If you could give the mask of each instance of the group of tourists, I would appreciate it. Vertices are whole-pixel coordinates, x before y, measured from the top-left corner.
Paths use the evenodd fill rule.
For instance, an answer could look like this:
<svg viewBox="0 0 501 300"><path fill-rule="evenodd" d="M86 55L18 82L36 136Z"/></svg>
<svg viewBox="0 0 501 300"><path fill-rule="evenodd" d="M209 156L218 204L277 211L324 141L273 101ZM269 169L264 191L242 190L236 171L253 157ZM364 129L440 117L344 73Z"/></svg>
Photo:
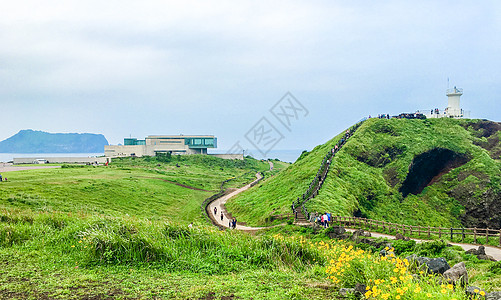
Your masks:
<svg viewBox="0 0 501 300"><path fill-rule="evenodd" d="M328 228L329 226L329 222L331 222L331 214L326 212L325 213L320 215L321 214L316 213L314 214L313 221L314 223L319 225L325 228Z"/></svg>
<svg viewBox="0 0 501 300"><path fill-rule="evenodd" d="M229 228L234 229L236 229L237 222L236 218L231 218L233 219L229 220Z"/></svg>
<svg viewBox="0 0 501 300"><path fill-rule="evenodd" d="M390 119L390 114L378 114L378 118L381 119Z"/></svg>
<svg viewBox="0 0 501 300"><path fill-rule="evenodd" d="M229 219L229 223L228 227L232 229L235 229L237 224L237 222L236 218L231 218L233 219ZM223 211L221 211L220 214L220 220L223 221L224 217ZM217 210L218 212L216 205L213 210L215 216L217 216Z"/></svg>

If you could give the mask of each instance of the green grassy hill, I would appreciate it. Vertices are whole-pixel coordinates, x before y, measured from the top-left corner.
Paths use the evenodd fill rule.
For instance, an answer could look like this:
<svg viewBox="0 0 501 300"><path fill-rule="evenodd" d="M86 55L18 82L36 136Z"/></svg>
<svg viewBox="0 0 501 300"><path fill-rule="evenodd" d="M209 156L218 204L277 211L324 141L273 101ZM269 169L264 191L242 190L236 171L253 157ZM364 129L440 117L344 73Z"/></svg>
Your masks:
<svg viewBox="0 0 501 300"><path fill-rule="evenodd" d="M176 220L183 222L189 222L204 218L199 207L204 199L218 192L221 182L227 179L237 177L240 184L253 180L255 172L269 169L268 163L248 158L244 161L233 161L199 155L181 157L173 157L170 162L161 162L153 158L119 159L113 161L109 167L65 166L59 169L43 169L11 172L2 174L10 180L2 183L0 190L0 208L50 212L55 211L92 215L99 214L110 216L128 215L140 218Z"/></svg>
<svg viewBox="0 0 501 300"><path fill-rule="evenodd" d="M329 282L322 268L327 258L318 250L297 240L284 240L271 235L253 236L237 231L221 231L207 222L202 215L200 205L205 198L219 191L220 183L229 178L237 178L228 186L237 187L255 179L256 171L265 171L265 176L270 175L268 162L247 158L243 161L231 161L205 156L193 156L173 157L169 163L152 158L114 160L109 167L69 166L59 169L31 170L2 173L10 180L0 183L0 299L222 299L304 299L303 295L313 295L308 299L328 299L333 292L325 289ZM276 162L277 169L284 169L288 164ZM195 225L190 229L187 224L193 221Z"/></svg>
<svg viewBox="0 0 501 300"><path fill-rule="evenodd" d="M218 191L220 183L226 179L236 177L233 188L254 179L254 172L268 170L268 163L248 158L244 161L230 161L204 156L175 157L168 162L150 158L116 160L108 167L66 166L60 169L19 171L3 173L10 180L0 184L0 299L281 299L338 299L340 287L354 287L356 283L370 284L383 279L389 283L394 265L388 260L383 262L377 249L369 249L375 253L361 251L351 242L330 241L326 235L329 231L293 226L278 226L265 231L251 234L234 230L221 231L204 220L200 210L200 204L204 198ZM490 262L482 262L461 250L445 248L446 243L440 242L444 251L432 254L444 256L453 263L466 259L468 268L473 268L470 279L473 284L494 290L499 286L498 265ZM320 161L317 157L332 146L335 139L302 157L294 167L275 161L275 171L265 173L266 183L253 190L263 189L277 179L285 180L282 174L299 177L302 172L294 169L297 165L313 169L309 177L313 176ZM433 299L467 298L461 289L451 290L444 295L437 280L406 280L395 284L422 288L422 293L415 297L420 299L429 293ZM192 229L187 226L192 220L197 220ZM392 292L395 286L380 286ZM343 268L338 270L337 262L342 262ZM435 250L436 241L429 245ZM353 261L346 261L347 254ZM412 294L407 299L415 299Z"/></svg>
<svg viewBox="0 0 501 300"><path fill-rule="evenodd" d="M362 125L335 156L326 180L318 196L306 203L309 211L327 211L341 215L355 215L395 222L435 226L471 226L501 228L501 198L500 145L501 127L499 123L477 120L431 119L427 120L385 119L369 119ZM339 140L338 136L303 156L285 171L232 200L227 207L243 221L253 224L264 224L267 217L274 214L290 212L290 203L304 192L313 178L325 154Z"/></svg>

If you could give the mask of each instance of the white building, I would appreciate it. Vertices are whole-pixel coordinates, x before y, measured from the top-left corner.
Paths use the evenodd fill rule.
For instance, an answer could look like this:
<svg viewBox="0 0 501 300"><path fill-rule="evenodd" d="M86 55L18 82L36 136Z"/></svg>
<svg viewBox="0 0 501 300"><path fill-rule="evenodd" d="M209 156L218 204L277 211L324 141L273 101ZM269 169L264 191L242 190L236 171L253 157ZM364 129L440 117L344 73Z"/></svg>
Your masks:
<svg viewBox="0 0 501 300"><path fill-rule="evenodd" d="M169 153L173 155L194 154L207 154L207 148L217 148L217 137L210 135L196 135L192 136L176 135L164 135L160 136L148 136L143 140L139 140L135 138L124 138L124 145L113 145L105 146L104 152L106 157L121 157L134 156L138 157L145 156L154 156L158 153Z"/></svg>
<svg viewBox="0 0 501 300"><path fill-rule="evenodd" d="M445 117L450 118L470 118L470 111L464 111L460 106L460 97L463 93L463 89L455 87L451 89L447 89L446 94L448 98L448 105L443 111L437 108L429 110L418 110L417 112L422 114L429 118L441 118Z"/></svg>

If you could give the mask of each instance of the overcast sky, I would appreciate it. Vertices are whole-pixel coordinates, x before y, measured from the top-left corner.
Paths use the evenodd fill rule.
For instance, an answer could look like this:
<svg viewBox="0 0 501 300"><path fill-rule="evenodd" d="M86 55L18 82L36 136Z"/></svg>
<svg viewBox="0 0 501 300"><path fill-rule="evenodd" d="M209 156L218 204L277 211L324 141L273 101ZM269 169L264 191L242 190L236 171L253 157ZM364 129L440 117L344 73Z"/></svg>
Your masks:
<svg viewBox="0 0 501 300"><path fill-rule="evenodd" d="M413 112L419 109L446 108L447 81L465 90L460 103L473 117L501 121L501 3L493 1L341 1L31 1L18 0L0 2L0 141L24 128L54 132L103 133L111 144L123 143L123 137L143 137L156 134L212 134L217 135L220 149L229 149L239 140L243 147L252 147L244 136L263 116L284 137L274 147L278 149L312 149L368 114ZM269 111L289 91L303 106L303 111L286 127Z"/></svg>

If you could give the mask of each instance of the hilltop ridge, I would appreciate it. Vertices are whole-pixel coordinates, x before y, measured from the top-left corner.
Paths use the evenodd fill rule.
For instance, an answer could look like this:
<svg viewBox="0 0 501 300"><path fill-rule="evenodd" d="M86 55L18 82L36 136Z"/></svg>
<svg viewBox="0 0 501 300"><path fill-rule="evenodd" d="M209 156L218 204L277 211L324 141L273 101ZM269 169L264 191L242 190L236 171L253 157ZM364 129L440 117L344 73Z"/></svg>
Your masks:
<svg viewBox="0 0 501 300"><path fill-rule="evenodd" d="M50 133L42 131L29 130L21 130L16 134L0 142L0 153L103 153L105 145L108 145L108 141L102 134L80 133Z"/></svg>
<svg viewBox="0 0 501 300"><path fill-rule="evenodd" d="M501 136L501 123L483 120L430 119L424 120L388 119L369 119L360 127L336 155L319 195L306 203L309 211L329 211L335 214L349 216L359 216L414 225L483 227L501 228L501 178L500 165L501 145L499 141ZM240 195L228 203L228 209L250 224L264 224L270 215L290 212L290 204L306 190L327 151L339 140L340 135L302 156L286 170L274 178L268 179L252 190Z"/></svg>

